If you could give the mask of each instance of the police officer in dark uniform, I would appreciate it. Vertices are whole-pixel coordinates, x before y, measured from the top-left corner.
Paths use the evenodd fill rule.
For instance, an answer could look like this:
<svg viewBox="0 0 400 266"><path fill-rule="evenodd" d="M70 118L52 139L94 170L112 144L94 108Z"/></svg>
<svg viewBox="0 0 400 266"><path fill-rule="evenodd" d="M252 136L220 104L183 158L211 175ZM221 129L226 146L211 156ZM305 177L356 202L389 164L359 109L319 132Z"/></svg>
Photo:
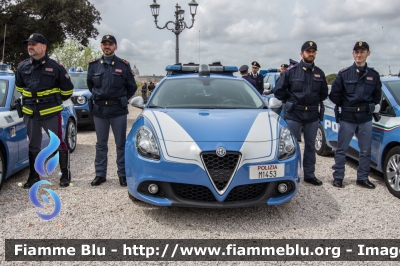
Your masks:
<svg viewBox="0 0 400 266"><path fill-rule="evenodd" d="M260 68L261 67L259 63L255 61L254 61L251 63L252 67L252 71L249 75L249 77L255 81L256 85L255 87L260 94L263 94L264 88L264 77L260 74L258 72Z"/></svg>
<svg viewBox="0 0 400 266"><path fill-rule="evenodd" d="M286 64L282 64L280 68L280 77L279 75L276 81L277 83L279 79L281 76L282 78L282 76L286 71L289 66Z"/></svg>
<svg viewBox="0 0 400 266"><path fill-rule="evenodd" d="M248 72L249 66L247 65L243 65L239 68L240 74L241 74L243 79L247 80L250 84L252 84L255 89L256 87L256 83L254 79L250 77Z"/></svg>
<svg viewBox="0 0 400 266"><path fill-rule="evenodd" d="M381 98L381 83L379 73L373 69L368 67L366 62L367 58L370 54L369 45L365 42L361 41L356 43L353 49L354 62L352 66L340 70L336 78L332 84L332 88L329 96L331 101L336 104L336 108L340 107L341 111L340 116L340 123L338 138L338 146L335 155L335 163L332 168L334 170L333 177L334 178L333 185L336 187L342 187L342 182L344 177L346 158L346 152L353 137L356 133L360 150L359 155L359 164L357 172L357 184L363 187L372 189L376 186L368 180L368 176L370 168L371 147L372 139L372 116L379 111L380 107L379 103ZM336 114L338 117L338 110Z"/></svg>
<svg viewBox="0 0 400 266"><path fill-rule="evenodd" d="M49 136L49 130L53 132L60 139L59 154L59 162L62 175L60 179L60 186L65 187L69 186L71 178L69 167L69 152L62 138L62 118L60 113L63 109L62 102L70 98L73 92L73 85L67 72L63 66L50 58L46 52L47 46L47 41L44 36L38 33L33 33L22 43L27 44L27 49L30 57L19 64L15 76L16 89L22 94L22 111L29 141L29 161L30 173L27 181L24 185L24 188L30 188L34 183L38 182L40 178L34 167L36 158L41 150L42 138L42 127Z"/></svg>
<svg viewBox="0 0 400 266"><path fill-rule="evenodd" d="M328 88L324 72L314 64L317 50L317 46L315 42L311 41L307 41L302 46L301 51L302 61L297 64L290 67L287 70L279 80L274 90L275 97L285 103L285 120L296 138L300 137L301 126L304 126L304 136L305 144L303 164L304 172L304 181L316 185L322 185L321 181L314 176L316 159L315 148L315 140L320 117L319 106L327 98L328 92Z"/></svg>
<svg viewBox="0 0 400 266"><path fill-rule="evenodd" d="M289 66L291 66L297 64L298 64L298 62L292 59L289 59Z"/></svg>
<svg viewBox="0 0 400 266"><path fill-rule="evenodd" d="M108 157L107 158L108 148L108 141L110 126L113 132L116 145L117 155L117 162L119 181L121 186L127 186L126 180L124 154L127 127L128 101L138 89L129 62L116 56L114 52L117 50L117 42L114 36L110 35L106 35L102 37L101 48L103 52L103 56L98 59L89 61L87 80L87 85L93 96L93 102L92 113L94 120L97 138L95 164L96 177L91 183L92 186L97 186L106 181Z"/></svg>

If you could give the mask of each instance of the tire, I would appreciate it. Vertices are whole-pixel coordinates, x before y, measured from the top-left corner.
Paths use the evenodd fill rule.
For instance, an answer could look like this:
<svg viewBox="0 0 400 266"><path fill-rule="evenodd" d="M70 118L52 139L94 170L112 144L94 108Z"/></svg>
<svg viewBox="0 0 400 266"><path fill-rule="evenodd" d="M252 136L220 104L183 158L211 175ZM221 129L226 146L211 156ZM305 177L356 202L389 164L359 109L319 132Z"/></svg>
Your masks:
<svg viewBox="0 0 400 266"><path fill-rule="evenodd" d="M77 128L75 123L73 119L71 118L69 118L67 124L66 129L64 142L66 143L67 147L71 154L74 150L75 150L77 142Z"/></svg>
<svg viewBox="0 0 400 266"><path fill-rule="evenodd" d="M398 198L400 198L400 147L398 146L393 148L392 148L386 156L384 162L384 164L382 168L384 176L384 180L387 187L387 188L391 194Z"/></svg>
<svg viewBox="0 0 400 266"><path fill-rule="evenodd" d="M324 131L321 124L318 125L317 133L315 141L315 145L316 153L321 156L325 156L330 154L332 153L332 149L326 144L326 139Z"/></svg>
<svg viewBox="0 0 400 266"><path fill-rule="evenodd" d="M5 171L6 169L5 165L6 163L4 159L3 153L4 152L0 151L0 191L1 189L1 188L4 182L6 173Z"/></svg>

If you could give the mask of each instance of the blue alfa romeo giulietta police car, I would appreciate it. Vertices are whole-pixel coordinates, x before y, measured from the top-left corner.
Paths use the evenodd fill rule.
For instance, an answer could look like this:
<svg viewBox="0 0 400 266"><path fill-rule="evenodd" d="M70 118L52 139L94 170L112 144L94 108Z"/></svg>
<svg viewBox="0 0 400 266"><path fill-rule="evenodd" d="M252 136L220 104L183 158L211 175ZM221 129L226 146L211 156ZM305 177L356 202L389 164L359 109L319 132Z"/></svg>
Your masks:
<svg viewBox="0 0 400 266"><path fill-rule="evenodd" d="M400 198L400 77L385 77L381 78L382 84L382 96L380 104L381 108L379 114L382 118L377 122L373 121L373 132L371 156L371 167L383 173L385 182L388 189L394 196ZM330 100L326 100L325 105L326 109L324 119L319 126L316 139L315 146L316 150L319 155L328 155L333 149L337 148L338 133L339 125L336 121L334 113L334 105ZM355 135L350 143L347 155L352 158L357 160L359 156L358 140Z"/></svg>
<svg viewBox="0 0 400 266"><path fill-rule="evenodd" d="M186 206L211 208L238 207L257 205L277 205L290 200L296 193L302 172L299 147L289 130L286 123L276 114L267 107L265 102L252 85L240 77L233 76L237 68L218 64L204 65L189 64L183 65L167 65L167 76L159 83L145 106L141 97L136 97L131 100L132 105L143 108L142 112L134 123L127 139L125 150L126 171L129 195L134 200L138 199L148 203L160 206Z"/></svg>
<svg viewBox="0 0 400 266"><path fill-rule="evenodd" d="M22 118L19 117L16 109L14 103L21 95L15 88L15 74L10 70L8 65L0 64L0 189L4 180L23 168L27 167L29 163L28 154L28 142L26 132L26 128ZM71 101L68 100L63 103L62 120L62 125L64 140L71 153L75 150L77 141L76 115ZM43 138L42 147L46 147L49 143L49 139L46 133L42 130Z"/></svg>

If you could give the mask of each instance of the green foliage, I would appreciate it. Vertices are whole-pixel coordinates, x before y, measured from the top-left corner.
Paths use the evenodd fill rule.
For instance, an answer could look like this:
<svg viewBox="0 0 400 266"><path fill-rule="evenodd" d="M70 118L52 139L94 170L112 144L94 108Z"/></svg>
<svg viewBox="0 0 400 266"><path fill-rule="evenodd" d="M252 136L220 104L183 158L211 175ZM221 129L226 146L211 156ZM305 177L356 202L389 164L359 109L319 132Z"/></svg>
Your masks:
<svg viewBox="0 0 400 266"><path fill-rule="evenodd" d="M326 77L328 84L332 84L332 83L336 77L337 75L337 73L333 73L326 76Z"/></svg>
<svg viewBox="0 0 400 266"><path fill-rule="evenodd" d="M63 64L66 69L71 67L75 67L81 66L86 72L88 68L88 63L90 59L98 58L102 56L102 52L100 50L96 50L93 45L87 46L85 47L76 40L72 39L67 39L63 44L56 47L53 50L51 57L57 61Z"/></svg>
<svg viewBox="0 0 400 266"><path fill-rule="evenodd" d="M68 38L73 38L78 41L81 45L86 46L89 44L89 38L94 38L98 35L98 31L93 24L100 24L101 19L99 11L87 0L17 0L13 1L3 0L0 3L0 32L1 40L3 40L4 29L4 25L7 25L5 51L5 62L13 64L14 69L20 61L28 57L26 46L22 44L22 41L28 38L33 33L42 33L46 38L48 43L47 50L51 55L53 48L61 44ZM3 48L4 42L0 41L0 48Z"/></svg>

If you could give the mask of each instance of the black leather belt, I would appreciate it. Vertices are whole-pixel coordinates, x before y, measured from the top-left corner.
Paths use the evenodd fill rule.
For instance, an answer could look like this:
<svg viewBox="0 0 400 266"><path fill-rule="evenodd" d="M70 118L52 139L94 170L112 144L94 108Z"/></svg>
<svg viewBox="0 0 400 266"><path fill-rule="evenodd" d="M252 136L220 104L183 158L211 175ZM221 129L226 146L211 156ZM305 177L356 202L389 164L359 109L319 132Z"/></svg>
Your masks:
<svg viewBox="0 0 400 266"><path fill-rule="evenodd" d="M341 109L342 111L351 112L364 112L369 111L369 106L353 107L346 106L342 106Z"/></svg>
<svg viewBox="0 0 400 266"><path fill-rule="evenodd" d="M115 105L120 104L120 101L116 100L95 100L95 104L100 105L106 106L111 105Z"/></svg>
<svg viewBox="0 0 400 266"><path fill-rule="evenodd" d="M318 110L318 106L309 106L295 105L294 108L295 110L306 111L313 111Z"/></svg>
<svg viewBox="0 0 400 266"><path fill-rule="evenodd" d="M34 104L47 103L54 102L57 100L53 97L46 97L44 98L33 98L31 99L23 98L22 103L23 101L23 105L30 104Z"/></svg>

